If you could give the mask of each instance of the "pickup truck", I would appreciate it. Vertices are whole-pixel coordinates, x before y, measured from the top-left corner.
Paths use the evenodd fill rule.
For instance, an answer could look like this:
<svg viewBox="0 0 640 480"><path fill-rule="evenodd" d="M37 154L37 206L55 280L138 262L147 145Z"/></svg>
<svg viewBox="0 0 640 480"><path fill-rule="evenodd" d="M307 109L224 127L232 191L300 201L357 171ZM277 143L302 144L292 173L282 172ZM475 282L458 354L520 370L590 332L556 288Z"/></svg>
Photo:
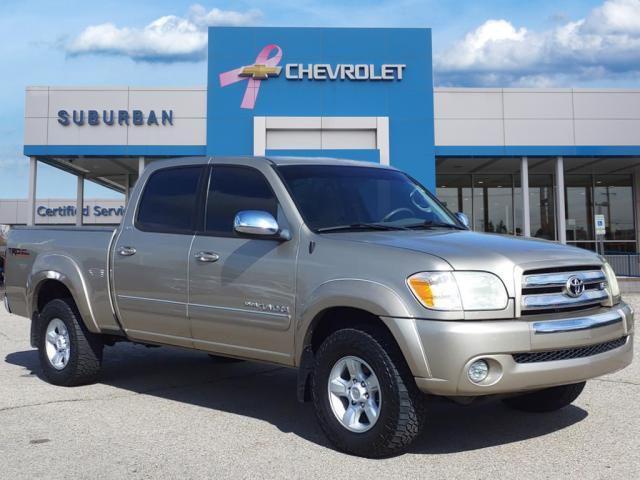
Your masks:
<svg viewBox="0 0 640 480"><path fill-rule="evenodd" d="M470 232L464 215L451 213L420 184L402 171L376 164L327 158L178 158L150 164L136 184L119 228L72 227L16 228L8 236L5 305L10 312L31 319L31 344L38 349L44 375L52 384L70 386L97 381L105 346L118 341L185 347L217 356L271 363L298 368L298 399L313 402L320 427L337 449L356 455L376 458L399 454L412 443L429 417L428 396L442 396L464 404L491 395L520 411L550 412L571 404L582 391L586 380L624 368L632 362L633 310L621 300L616 275L603 258L591 252L547 241Z"/></svg>

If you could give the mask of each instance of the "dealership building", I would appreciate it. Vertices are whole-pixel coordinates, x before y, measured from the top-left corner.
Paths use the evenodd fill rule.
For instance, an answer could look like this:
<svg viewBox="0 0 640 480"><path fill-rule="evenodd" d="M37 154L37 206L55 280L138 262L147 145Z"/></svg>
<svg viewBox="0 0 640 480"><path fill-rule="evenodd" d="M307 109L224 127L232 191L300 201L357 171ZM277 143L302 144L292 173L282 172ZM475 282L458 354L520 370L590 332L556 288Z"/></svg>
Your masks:
<svg viewBox="0 0 640 480"><path fill-rule="evenodd" d="M26 88L24 154L30 158L30 193L26 209L26 224L42 222L35 197L38 163L43 162L78 175L77 204L85 205L83 184L86 179L127 194L148 162L179 156L261 155L330 156L377 162L400 168L427 185L453 211L465 211L474 230L510 235L541 237L594 250L596 243L595 215L605 215L604 249L609 254L638 252L638 199L640 156L640 90L491 88L433 88L431 29L236 28L214 27L209 29L207 86L199 88L155 88L56 86ZM84 223L79 209L74 221Z"/></svg>

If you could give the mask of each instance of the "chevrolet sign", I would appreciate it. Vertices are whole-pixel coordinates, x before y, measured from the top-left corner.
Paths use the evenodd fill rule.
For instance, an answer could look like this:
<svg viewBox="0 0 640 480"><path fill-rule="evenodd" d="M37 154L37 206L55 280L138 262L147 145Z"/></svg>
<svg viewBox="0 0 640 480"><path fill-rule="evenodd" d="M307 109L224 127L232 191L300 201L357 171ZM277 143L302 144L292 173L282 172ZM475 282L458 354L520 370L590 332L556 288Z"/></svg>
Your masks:
<svg viewBox="0 0 640 480"><path fill-rule="evenodd" d="M328 64L286 64L285 69L285 77L289 80L301 80L305 79L314 80L342 80L377 81L385 81L402 80L404 70L407 64L385 64L378 66L371 64L338 64L334 65Z"/></svg>

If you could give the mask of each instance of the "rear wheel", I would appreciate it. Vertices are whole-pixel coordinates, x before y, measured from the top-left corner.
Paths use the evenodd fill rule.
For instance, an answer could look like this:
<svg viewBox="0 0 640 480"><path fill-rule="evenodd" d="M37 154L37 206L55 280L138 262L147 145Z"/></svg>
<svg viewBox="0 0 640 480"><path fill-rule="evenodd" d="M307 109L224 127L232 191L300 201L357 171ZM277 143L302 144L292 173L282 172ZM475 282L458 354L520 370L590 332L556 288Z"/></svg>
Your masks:
<svg viewBox="0 0 640 480"><path fill-rule="evenodd" d="M578 398L585 386L586 382L582 382L574 384L558 386L503 399L503 402L511 408L522 411L541 413L555 411L567 406Z"/></svg>
<svg viewBox="0 0 640 480"><path fill-rule="evenodd" d="M99 373L102 359L103 344L99 336L88 331L84 325L74 303L71 299L56 299L47 304L40 315L39 326L38 344L40 360L44 375L49 382L56 385L71 386L86 384L95 381Z"/></svg>
<svg viewBox="0 0 640 480"><path fill-rule="evenodd" d="M319 424L331 442L341 451L369 458L383 458L403 452L419 434L424 421L424 398L417 388L412 375L396 345L384 334L376 335L356 329L344 329L331 334L322 344L317 352L312 381L313 400Z"/></svg>

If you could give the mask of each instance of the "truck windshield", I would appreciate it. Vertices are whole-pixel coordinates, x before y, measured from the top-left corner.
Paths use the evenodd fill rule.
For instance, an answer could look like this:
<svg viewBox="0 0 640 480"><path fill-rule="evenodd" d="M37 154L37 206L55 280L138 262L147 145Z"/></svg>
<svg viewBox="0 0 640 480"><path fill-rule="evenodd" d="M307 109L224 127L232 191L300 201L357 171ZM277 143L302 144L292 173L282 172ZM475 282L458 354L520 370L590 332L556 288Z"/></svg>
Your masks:
<svg viewBox="0 0 640 480"><path fill-rule="evenodd" d="M307 225L316 232L363 230L394 230L438 228L464 229L446 209L437 202L425 188L400 171L371 167L320 165L287 165L277 167Z"/></svg>

